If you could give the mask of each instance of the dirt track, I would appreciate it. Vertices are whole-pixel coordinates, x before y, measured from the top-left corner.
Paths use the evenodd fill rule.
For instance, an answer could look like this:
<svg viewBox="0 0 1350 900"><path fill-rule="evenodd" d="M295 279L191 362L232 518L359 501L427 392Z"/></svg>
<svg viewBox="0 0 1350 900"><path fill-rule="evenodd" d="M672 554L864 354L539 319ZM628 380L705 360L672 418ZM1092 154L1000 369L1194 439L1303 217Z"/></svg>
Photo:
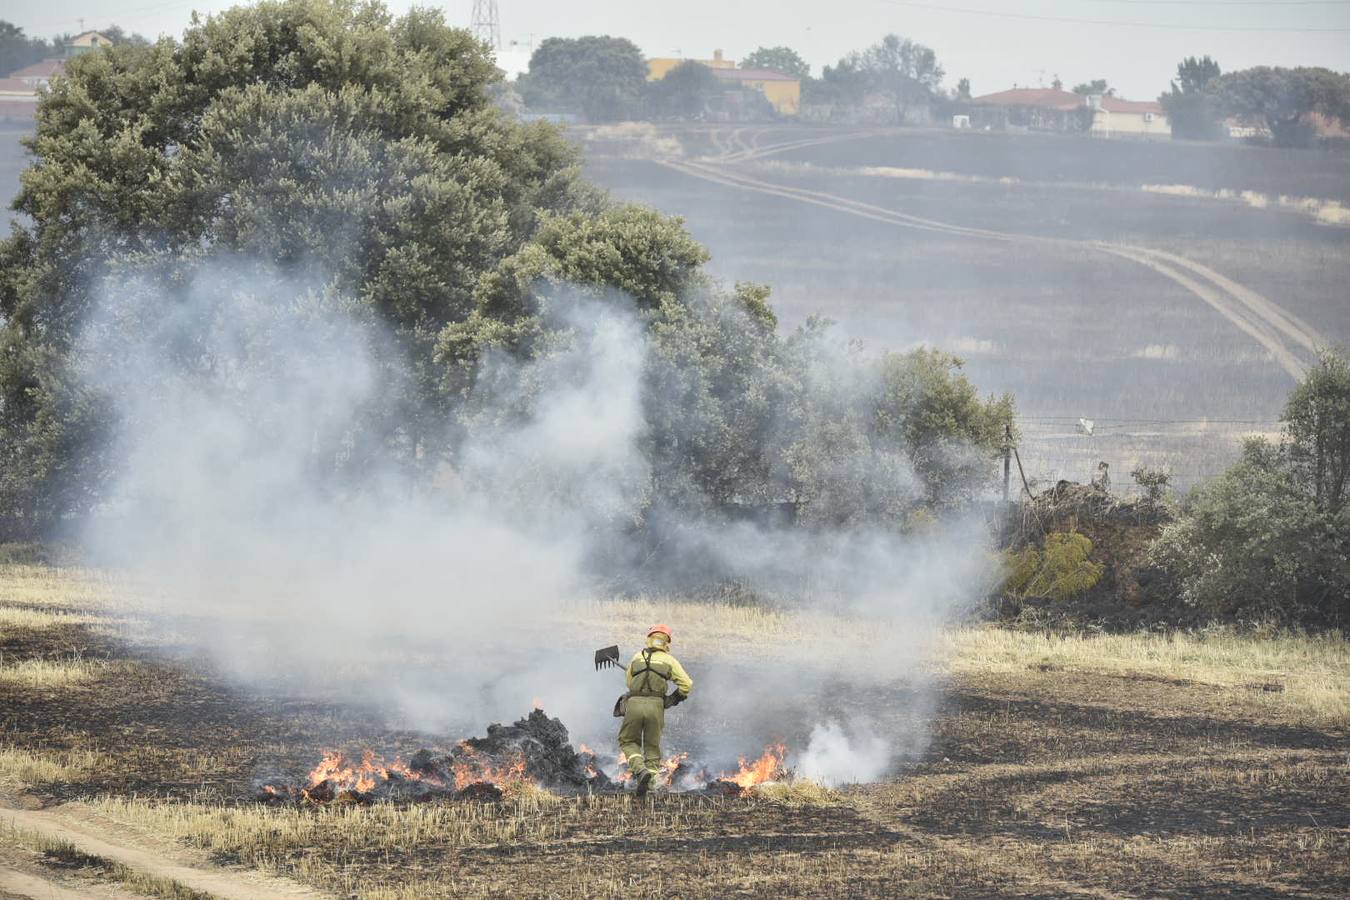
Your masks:
<svg viewBox="0 0 1350 900"><path fill-rule="evenodd" d="M293 900L328 896L307 887L249 871L211 866L205 859L175 848L155 845L128 829L67 806L36 810L10 808L0 809L0 823L74 845L81 852L111 862L119 863L139 873L175 881L190 889L228 900ZM61 885L23 873L0 871L0 889L32 898L111 897L104 885L85 890Z"/></svg>
<svg viewBox="0 0 1350 900"><path fill-rule="evenodd" d="M715 131L711 137L719 154L699 160L659 160L660 164L686 175L730 187L788 199L895 226L992 241L1028 243L1105 253L1134 262L1180 285L1262 346L1294 380L1302 377L1319 349L1332 343L1305 322L1262 295L1205 266L1177 254L1129 244L1050 237L963 226L917 216L828 193L766 181L729 168L733 165L796 148L868 137L873 131L848 132L824 137L760 144L758 134L747 137L739 128L724 142Z"/></svg>

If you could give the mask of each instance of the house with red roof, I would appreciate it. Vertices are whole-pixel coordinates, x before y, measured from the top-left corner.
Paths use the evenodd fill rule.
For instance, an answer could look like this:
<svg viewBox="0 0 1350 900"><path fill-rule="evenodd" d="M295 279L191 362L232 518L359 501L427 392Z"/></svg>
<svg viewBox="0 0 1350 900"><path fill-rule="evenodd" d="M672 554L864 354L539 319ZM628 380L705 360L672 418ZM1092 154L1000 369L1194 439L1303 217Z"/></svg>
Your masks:
<svg viewBox="0 0 1350 900"><path fill-rule="evenodd" d="M1160 103L1150 101L1129 101L1111 96L1083 95L1056 88L1016 88L974 98L971 102L970 120L973 128L1014 129L1071 133L1088 133L1105 137L1123 136L1170 137L1170 127Z"/></svg>
<svg viewBox="0 0 1350 900"><path fill-rule="evenodd" d="M65 68L65 60L57 58L49 58L30 65L9 74L8 78L24 82L32 89L44 88L48 86L52 78L63 73Z"/></svg>
<svg viewBox="0 0 1350 900"><path fill-rule="evenodd" d="M37 94L36 89L20 79L10 77L0 79L0 120L13 119L32 119L36 116Z"/></svg>

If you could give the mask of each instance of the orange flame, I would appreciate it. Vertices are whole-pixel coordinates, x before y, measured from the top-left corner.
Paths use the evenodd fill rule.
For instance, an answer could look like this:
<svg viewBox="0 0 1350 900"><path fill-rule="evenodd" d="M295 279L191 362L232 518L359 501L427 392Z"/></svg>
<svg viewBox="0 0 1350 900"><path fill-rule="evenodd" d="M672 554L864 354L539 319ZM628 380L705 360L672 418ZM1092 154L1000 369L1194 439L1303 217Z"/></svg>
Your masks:
<svg viewBox="0 0 1350 900"><path fill-rule="evenodd" d="M598 772L594 764L595 752L584 743L580 743L578 753L581 755L588 755L592 757L592 761L586 763L584 769L585 774L587 778L592 779L598 777Z"/></svg>
<svg viewBox="0 0 1350 900"><path fill-rule="evenodd" d="M765 782L780 779L785 776L784 760L787 752L784 744L780 743L766 747L763 754L756 760L749 762L743 757L738 758L739 769L736 773L723 775L721 779L734 783L744 790Z"/></svg>
<svg viewBox="0 0 1350 900"><path fill-rule="evenodd" d="M518 756L505 765L494 767L481 761L476 752L467 742L461 742L458 746L462 753L469 758L465 761L456 763L452 767L456 790L461 790L472 783L489 782L499 786L509 781L516 781L524 779L526 763L523 756Z"/></svg>
<svg viewBox="0 0 1350 900"><path fill-rule="evenodd" d="M689 752L679 752L664 760L661 765L659 775L665 785L669 786L673 785L677 771L683 763L689 758Z"/></svg>
<svg viewBox="0 0 1350 900"><path fill-rule="evenodd" d="M369 793L381 783L396 777L421 782L448 789L451 784L434 773L413 771L399 757L388 763L370 750L363 750L360 763L354 763L339 751L329 750L310 772L302 794L308 797L311 790L327 781L335 795L346 792ZM525 779L526 763L523 756L517 756L505 764L494 766L481 761L474 750L466 743L460 743L460 751L469 758L452 766L453 788L458 791L474 783L487 782L497 785ZM278 793L270 785L263 788L269 795Z"/></svg>

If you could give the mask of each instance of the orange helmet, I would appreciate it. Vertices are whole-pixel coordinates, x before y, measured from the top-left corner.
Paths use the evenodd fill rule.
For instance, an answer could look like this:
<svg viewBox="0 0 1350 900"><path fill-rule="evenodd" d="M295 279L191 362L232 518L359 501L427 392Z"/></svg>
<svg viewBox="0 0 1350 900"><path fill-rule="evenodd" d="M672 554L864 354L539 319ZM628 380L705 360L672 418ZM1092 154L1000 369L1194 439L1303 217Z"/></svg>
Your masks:
<svg viewBox="0 0 1350 900"><path fill-rule="evenodd" d="M650 628L647 634L648 637L659 633L664 634L668 642L673 641L673 637L671 629L668 625L662 624L656 624Z"/></svg>

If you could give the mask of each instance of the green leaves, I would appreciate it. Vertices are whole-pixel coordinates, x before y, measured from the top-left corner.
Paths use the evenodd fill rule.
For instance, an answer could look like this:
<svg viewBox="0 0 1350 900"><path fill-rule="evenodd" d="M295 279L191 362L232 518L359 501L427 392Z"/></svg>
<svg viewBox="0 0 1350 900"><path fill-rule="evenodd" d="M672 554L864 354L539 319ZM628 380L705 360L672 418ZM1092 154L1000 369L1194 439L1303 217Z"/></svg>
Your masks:
<svg viewBox="0 0 1350 900"><path fill-rule="evenodd" d="M0 440L16 450L0 464L24 467L1 476L0 502L46 516L77 511L69 503L97 496L104 473L66 455L92 457L89 442L97 440L70 383L60 378L100 280L110 271L156 258L191 260L238 253L281 268L310 271L378 314L420 377L401 380L389 407L414 417L445 408L444 379L431 376L435 340L443 328L472 315L480 277L527 244L544 215L595 207L595 193L578 179L575 153L553 128L515 124L491 106L486 89L500 76L485 48L464 31L447 27L441 13L420 8L395 21L383 6L335 0L288 0L237 7L192 24L182 41L120 47L75 58L40 105L33 154L16 206L30 218L5 245L0 291L11 364L0 368L0 397L7 397ZM390 415L361 440L394 442L399 417Z"/></svg>
<svg viewBox="0 0 1350 900"><path fill-rule="evenodd" d="M1104 571L1104 566L1089 559L1093 544L1085 535L1074 532L1056 532L1045 535L1044 550L1028 547L1010 555L1008 562L1009 573L1004 585L1004 591L1012 596L1046 598L1057 601L1065 601L1086 592L1096 585Z"/></svg>
<svg viewBox="0 0 1350 900"><path fill-rule="evenodd" d="M1286 620L1310 618L1344 622L1350 615L1350 517L1343 489L1350 458L1350 368L1343 357L1328 352L1291 395L1286 408L1286 441L1278 446L1257 438L1246 443L1242 459L1212 482L1193 491L1184 504L1179 520L1166 528L1150 549L1151 560L1179 575L1187 601L1223 614L1251 614Z"/></svg>
<svg viewBox="0 0 1350 900"><path fill-rule="evenodd" d="M519 79L520 92L527 105L537 110L578 114L593 122L613 121L627 118L636 113L647 76L647 66L638 47L627 39L604 36L584 36L577 38L547 38L535 50L530 61L529 71Z"/></svg>

